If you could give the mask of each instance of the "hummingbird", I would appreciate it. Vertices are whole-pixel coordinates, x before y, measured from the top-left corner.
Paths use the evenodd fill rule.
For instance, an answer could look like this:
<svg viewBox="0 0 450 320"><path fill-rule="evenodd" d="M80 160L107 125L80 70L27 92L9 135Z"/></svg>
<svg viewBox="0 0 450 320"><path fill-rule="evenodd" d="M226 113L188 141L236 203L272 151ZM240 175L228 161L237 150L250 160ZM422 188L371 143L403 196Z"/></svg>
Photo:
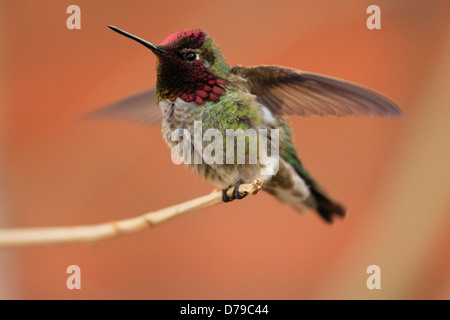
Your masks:
<svg viewBox="0 0 450 320"><path fill-rule="evenodd" d="M344 217L347 211L340 203L334 200L306 169L300 160L293 142L292 131L286 116L340 116L353 115L384 116L390 117L403 115L401 109L392 101L381 94L357 84L331 77L280 66L266 65L253 66L229 65L212 38L201 29L185 29L170 35L158 45L113 26L107 26L112 30L141 44L153 52L157 60L156 70L157 76L156 88L136 94L91 113L95 117L117 117L147 124L161 124L164 140L173 149L175 142L170 139L172 133L180 127L192 133L194 121L201 121L203 129L214 128L223 132L229 129L258 129L279 130L279 159L277 173L264 177L262 188L282 202L302 212L307 208L314 210L328 223L332 223L335 217ZM246 197L238 192L239 184L250 183L261 176L262 164L201 164L189 164L190 168L223 190L223 202ZM235 185L233 197L227 196L226 190Z"/></svg>

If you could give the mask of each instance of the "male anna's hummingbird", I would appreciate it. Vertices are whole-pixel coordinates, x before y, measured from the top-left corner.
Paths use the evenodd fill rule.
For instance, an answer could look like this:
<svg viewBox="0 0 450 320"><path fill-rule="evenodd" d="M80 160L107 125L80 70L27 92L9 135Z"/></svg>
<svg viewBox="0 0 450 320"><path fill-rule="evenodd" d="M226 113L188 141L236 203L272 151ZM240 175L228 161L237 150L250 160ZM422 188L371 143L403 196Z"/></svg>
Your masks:
<svg viewBox="0 0 450 320"><path fill-rule="evenodd" d="M228 129L241 129L245 132L249 129L279 129L279 156L278 171L274 176L264 176L263 189L275 196L281 201L299 210L308 207L313 209L330 224L335 216L345 216L345 209L329 197L322 187L316 182L306 170L299 159L291 138L291 130L284 115L319 116L334 115L339 116L350 115L397 116L403 114L398 106L392 101L378 93L358 85L325 76L278 66L261 66L249 67L228 65L212 39L202 30L184 30L168 36L159 46L110 25L109 28L142 44L153 52L157 58L157 78L156 91L152 89L125 99L93 114L96 115L116 115L150 123L162 122L162 128L164 139L171 148L176 143L170 139L172 132L180 128L193 132L193 121L201 121L203 129L214 128L224 132ZM190 164L190 167L224 190L233 185L248 183L261 176L261 164L202 164ZM160 106L160 110L154 107L149 99L153 99ZM224 201L230 200L224 191ZM238 192L232 198L242 198Z"/></svg>

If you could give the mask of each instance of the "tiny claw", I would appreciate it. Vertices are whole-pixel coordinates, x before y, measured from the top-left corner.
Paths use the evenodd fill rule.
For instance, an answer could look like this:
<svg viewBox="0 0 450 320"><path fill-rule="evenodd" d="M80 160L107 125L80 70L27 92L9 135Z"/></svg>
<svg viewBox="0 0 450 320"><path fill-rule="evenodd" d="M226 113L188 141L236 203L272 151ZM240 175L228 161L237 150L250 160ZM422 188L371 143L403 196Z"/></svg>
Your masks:
<svg viewBox="0 0 450 320"><path fill-rule="evenodd" d="M227 192L229 188L226 188L222 190L222 201L225 202L229 202L235 199L234 196L234 192L232 197L228 197Z"/></svg>
<svg viewBox="0 0 450 320"><path fill-rule="evenodd" d="M235 184L233 194L235 199L242 199L248 195L247 191L246 193L245 191L244 195L241 195L239 191L239 187L243 182L243 180L241 179Z"/></svg>

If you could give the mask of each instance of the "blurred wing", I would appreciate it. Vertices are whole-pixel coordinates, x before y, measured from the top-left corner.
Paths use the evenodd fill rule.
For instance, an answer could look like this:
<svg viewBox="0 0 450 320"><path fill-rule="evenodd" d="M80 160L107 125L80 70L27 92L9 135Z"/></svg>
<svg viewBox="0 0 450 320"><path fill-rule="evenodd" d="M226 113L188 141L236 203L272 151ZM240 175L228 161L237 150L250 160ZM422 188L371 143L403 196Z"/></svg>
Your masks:
<svg viewBox="0 0 450 320"><path fill-rule="evenodd" d="M157 103L156 94L156 90L152 88L125 98L121 100L93 111L81 117L81 119L92 120L109 120L126 121L146 125L152 125L161 124L162 118L162 113Z"/></svg>
<svg viewBox="0 0 450 320"><path fill-rule="evenodd" d="M368 88L342 80L325 76L277 66L261 66L251 67L233 66L231 72L246 79L251 92L259 97L262 103L276 115L296 115L307 116L316 115L321 116L334 115L338 116L353 115L388 116L399 116L403 113L396 104L384 96Z"/></svg>

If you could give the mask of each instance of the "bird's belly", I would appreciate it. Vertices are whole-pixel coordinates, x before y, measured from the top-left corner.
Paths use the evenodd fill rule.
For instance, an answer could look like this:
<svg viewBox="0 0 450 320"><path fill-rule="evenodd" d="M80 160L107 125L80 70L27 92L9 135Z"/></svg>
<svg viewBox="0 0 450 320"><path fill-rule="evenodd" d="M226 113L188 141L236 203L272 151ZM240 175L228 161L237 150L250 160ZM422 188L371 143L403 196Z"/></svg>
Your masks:
<svg viewBox="0 0 450 320"><path fill-rule="evenodd" d="M215 185L220 188L226 188L237 183L240 179L245 183L250 183L257 178L261 178L265 181L269 181L271 177L261 174L261 167L257 164L234 165L224 164L213 164L209 165L205 164L192 164L188 166L193 170L197 172Z"/></svg>
<svg viewBox="0 0 450 320"><path fill-rule="evenodd" d="M160 105L163 116L162 129L165 142L171 149L172 155L172 159L176 158L180 153L184 155L188 150L188 161L183 161L189 168L197 172L220 188L225 188L233 185L241 179L246 183L251 183L254 179L261 178L266 183L273 177L267 172L276 168L278 164L273 161L263 165L258 158L257 163L249 162L248 153L245 154L245 164L231 163L227 162L226 156L226 141L223 142L223 158L221 162L211 161L211 158L205 158L205 148L211 144L211 141L203 141L202 137L200 142L196 140L195 133L195 121L201 121L201 113L197 112L198 106L192 103L187 103L180 99L173 101L161 101ZM188 148L182 148L179 136L182 131L189 136L190 144ZM234 154L237 155L238 151L233 149ZM182 162L179 158L177 163Z"/></svg>

